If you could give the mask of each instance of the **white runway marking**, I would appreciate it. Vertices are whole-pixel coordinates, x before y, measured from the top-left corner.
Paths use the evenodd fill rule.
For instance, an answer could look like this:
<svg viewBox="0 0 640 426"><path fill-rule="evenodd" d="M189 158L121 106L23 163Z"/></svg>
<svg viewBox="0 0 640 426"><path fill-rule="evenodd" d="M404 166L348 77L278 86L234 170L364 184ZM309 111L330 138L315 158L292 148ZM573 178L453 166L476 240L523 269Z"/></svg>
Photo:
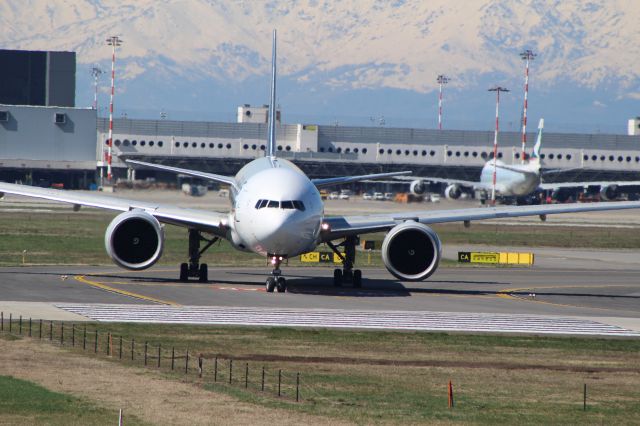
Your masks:
<svg viewBox="0 0 640 426"><path fill-rule="evenodd" d="M187 324L274 326L408 330L482 332L499 332L578 335L627 336L640 337L640 333L620 327L599 322L575 318L523 315L397 311L363 311L341 310L297 309L185 306L180 307L147 305L80 304L56 304L58 308L102 322L123 322Z"/></svg>

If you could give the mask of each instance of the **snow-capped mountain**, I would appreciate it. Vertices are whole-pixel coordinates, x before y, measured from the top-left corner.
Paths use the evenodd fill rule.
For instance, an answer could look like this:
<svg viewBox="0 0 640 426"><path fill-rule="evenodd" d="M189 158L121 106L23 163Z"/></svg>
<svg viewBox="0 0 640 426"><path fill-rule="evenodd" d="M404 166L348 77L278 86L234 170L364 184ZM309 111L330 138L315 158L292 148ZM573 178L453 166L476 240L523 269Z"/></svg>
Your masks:
<svg viewBox="0 0 640 426"><path fill-rule="evenodd" d="M91 105L92 95L90 68L98 64L105 71L110 70L111 49L104 43L107 36L118 35L125 41L117 53L117 109L135 115L156 116L162 108L175 118L215 118L217 112L226 111L230 120L237 105L247 102L262 103L267 100L271 29L278 28L280 88L279 97L287 121L304 121L354 123L384 116L386 125L436 126L436 75L443 73L451 77L445 96L445 120L459 128L483 128L493 114L493 98L485 91L493 84L507 85L513 92L505 96L504 119L517 127L521 112L524 66L519 54L525 47L539 54L531 65L530 118L544 115L550 125L562 130L563 123L603 127L615 125L623 133L626 119L640 113L640 3L621 0L507 1L485 0L378 1L374 0L329 1L103 0L4 0L0 5L0 47L13 49L76 50L78 63L77 105ZM109 82L108 72L101 77L104 105Z"/></svg>

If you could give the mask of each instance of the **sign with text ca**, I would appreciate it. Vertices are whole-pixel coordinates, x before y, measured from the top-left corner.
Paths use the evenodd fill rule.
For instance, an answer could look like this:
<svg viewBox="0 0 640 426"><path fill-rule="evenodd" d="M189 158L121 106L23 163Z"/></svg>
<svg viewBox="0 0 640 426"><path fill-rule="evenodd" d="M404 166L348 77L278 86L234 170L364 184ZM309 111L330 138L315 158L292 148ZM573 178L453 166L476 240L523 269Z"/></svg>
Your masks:
<svg viewBox="0 0 640 426"><path fill-rule="evenodd" d="M301 262L310 263L333 263L340 264L343 262L338 255L332 252L311 252L302 254L300 258Z"/></svg>

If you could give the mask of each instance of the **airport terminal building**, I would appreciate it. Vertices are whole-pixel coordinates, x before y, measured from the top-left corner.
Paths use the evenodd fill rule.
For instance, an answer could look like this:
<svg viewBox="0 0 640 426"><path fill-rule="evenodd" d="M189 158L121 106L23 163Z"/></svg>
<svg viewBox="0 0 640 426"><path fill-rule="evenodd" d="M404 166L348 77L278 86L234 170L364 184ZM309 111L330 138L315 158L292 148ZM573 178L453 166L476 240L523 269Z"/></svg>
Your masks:
<svg viewBox="0 0 640 426"><path fill-rule="evenodd" d="M0 87L0 179L44 186L56 185L71 188L85 188L100 181L99 177L106 167L105 158L108 146L108 118L98 117L95 109L75 107L75 52L40 52L0 50ZM277 138L279 155L294 162L313 178L405 170L411 170L414 175L476 180L484 163L492 157L493 132L425 129L318 125L313 123L281 124L278 110ZM175 181L176 177L157 171L139 170L132 174L124 160L130 158L228 175L232 175L253 158L263 155L267 133L267 107L245 105L238 108L237 122L205 122L117 118L113 126L113 171L116 178L148 177ZM542 155L544 168L556 171L546 180L640 180L640 119L630 120L629 135L544 133ZM500 132L498 157L508 164L520 163L521 133ZM535 131L527 139L535 141Z"/></svg>

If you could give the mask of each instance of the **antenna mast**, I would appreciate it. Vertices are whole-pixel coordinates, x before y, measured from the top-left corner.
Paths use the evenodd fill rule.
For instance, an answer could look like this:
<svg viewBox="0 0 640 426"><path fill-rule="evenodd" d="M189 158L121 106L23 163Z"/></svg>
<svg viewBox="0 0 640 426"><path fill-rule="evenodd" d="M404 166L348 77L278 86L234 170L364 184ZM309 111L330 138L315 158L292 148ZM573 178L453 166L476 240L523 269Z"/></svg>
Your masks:
<svg viewBox="0 0 640 426"><path fill-rule="evenodd" d="M499 120L499 112L500 92L509 92L509 90L499 86L489 89L490 92L496 92L496 114L495 125L493 159L493 171L492 188L491 205L495 207L496 187L497 166L498 146Z"/></svg>
<svg viewBox="0 0 640 426"><path fill-rule="evenodd" d="M525 147L527 138L526 133L527 119L528 97L529 71L529 64L537 55L532 52L532 51L528 49L521 53L520 52L520 56L525 62L525 73L524 96L523 114L522 123L522 145L521 160L524 164L526 156Z"/></svg>

